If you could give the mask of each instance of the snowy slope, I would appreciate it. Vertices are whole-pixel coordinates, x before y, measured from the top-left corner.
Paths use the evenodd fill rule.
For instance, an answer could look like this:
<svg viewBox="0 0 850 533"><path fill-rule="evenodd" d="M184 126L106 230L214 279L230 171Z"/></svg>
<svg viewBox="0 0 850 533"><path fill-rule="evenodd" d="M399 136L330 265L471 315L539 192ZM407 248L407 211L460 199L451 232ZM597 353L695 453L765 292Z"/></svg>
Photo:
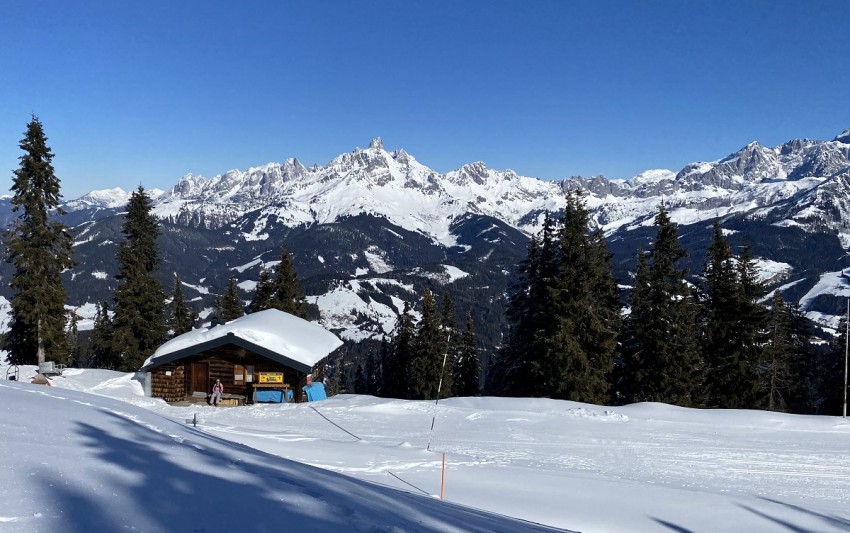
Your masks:
<svg viewBox="0 0 850 533"><path fill-rule="evenodd" d="M249 514L256 531L278 530L281 521L298 530L310 525L319 531L532 531L538 526L483 514L456 505L466 505L553 526L586 532L744 532L763 531L836 532L850 529L850 457L846 454L850 423L841 418L790 415L753 411L683 409L656 403L609 407L543 399L459 398L433 403L345 395L314 404L284 405L270 404L231 408L175 407L141 395L141 385L131 375L101 370L69 370L49 387L2 381L6 368L0 365L0 446L6 452L0 462L3 504L0 513L0 531L235 530ZM439 502L441 453L446 452L445 502ZM21 376L30 378L35 368L23 367ZM186 422L198 414L198 429ZM428 431L436 414L433 435Z"/></svg>
<svg viewBox="0 0 850 533"><path fill-rule="evenodd" d="M2 445L0 532L169 531L251 531L266 532L286 530L323 532L342 531L552 531L545 527L393 489L277 457L229 441L213 433L124 402L69 389L0 381L3 416L0 420L0 441Z"/></svg>

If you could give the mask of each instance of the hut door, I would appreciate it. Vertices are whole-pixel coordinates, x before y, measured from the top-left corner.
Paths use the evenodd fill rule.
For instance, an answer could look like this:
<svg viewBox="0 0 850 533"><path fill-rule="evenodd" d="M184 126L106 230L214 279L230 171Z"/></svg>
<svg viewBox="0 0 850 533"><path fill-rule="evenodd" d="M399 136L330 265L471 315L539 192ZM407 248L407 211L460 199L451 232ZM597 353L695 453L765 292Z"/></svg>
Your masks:
<svg viewBox="0 0 850 533"><path fill-rule="evenodd" d="M192 392L200 392L209 393L209 372L208 363L202 363L194 362L192 365Z"/></svg>

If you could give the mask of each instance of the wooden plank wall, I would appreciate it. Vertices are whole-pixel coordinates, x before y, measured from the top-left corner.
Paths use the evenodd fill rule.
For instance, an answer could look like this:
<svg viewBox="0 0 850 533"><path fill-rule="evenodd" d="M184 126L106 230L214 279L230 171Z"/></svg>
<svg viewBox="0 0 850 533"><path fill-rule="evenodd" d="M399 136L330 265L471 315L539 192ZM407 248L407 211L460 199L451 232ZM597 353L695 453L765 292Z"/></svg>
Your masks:
<svg viewBox="0 0 850 533"><path fill-rule="evenodd" d="M168 364L151 370L151 393L153 397L163 398L165 401L172 402L184 399L185 395L185 380L186 374L184 365ZM170 371L171 375L165 375Z"/></svg>

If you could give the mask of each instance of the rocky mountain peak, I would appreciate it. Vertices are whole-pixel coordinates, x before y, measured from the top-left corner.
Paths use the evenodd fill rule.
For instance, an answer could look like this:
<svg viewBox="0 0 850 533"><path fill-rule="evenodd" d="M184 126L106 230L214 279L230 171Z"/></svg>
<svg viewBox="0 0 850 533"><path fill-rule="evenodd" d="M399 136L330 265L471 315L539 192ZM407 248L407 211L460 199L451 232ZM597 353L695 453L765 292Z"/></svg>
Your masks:
<svg viewBox="0 0 850 533"><path fill-rule="evenodd" d="M840 142L846 144L850 144L850 128L846 129L842 133L835 137L834 141Z"/></svg>

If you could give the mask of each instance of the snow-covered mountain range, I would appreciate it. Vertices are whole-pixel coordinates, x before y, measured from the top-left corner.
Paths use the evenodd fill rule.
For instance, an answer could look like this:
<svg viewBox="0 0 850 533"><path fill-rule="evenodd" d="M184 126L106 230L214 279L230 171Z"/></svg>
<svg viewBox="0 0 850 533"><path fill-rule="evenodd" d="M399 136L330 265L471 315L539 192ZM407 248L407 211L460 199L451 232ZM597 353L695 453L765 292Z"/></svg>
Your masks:
<svg viewBox="0 0 850 533"><path fill-rule="evenodd" d="M629 180L608 180L602 176L549 181L519 175L510 170L493 170L480 161L442 174L422 164L404 150L386 151L380 138L372 141L367 148L340 155L324 166L306 167L296 159L228 172L210 179L187 174L167 192L155 191L155 214L166 221L216 229L255 212L255 224L242 230L246 239L261 239L269 219L291 226L331 223L350 215L367 214L383 217L395 225L426 234L438 242L450 245L456 242L449 229L452 222L469 213L494 217L528 234L538 229L540 213L544 210L557 211L563 204L563 192L570 187L587 191L587 201L595 220L609 234L624 226L645 221L663 200L680 224L740 213L750 217L764 217L775 211L783 214L780 223L809 229L826 227L841 233L844 243L850 243L844 231L845 195L850 177L850 129L830 141L793 140L771 149L755 142L726 157L715 161L691 163L679 171L649 170ZM65 205L67 210L121 207L129 195L120 189L92 192Z"/></svg>
<svg viewBox="0 0 850 533"><path fill-rule="evenodd" d="M627 286L637 247L645 248L654 236L652 219L662 201L681 228L682 241L691 252L689 267L694 274L700 272L713 218L720 218L734 246L751 245L771 288L781 287L789 299L799 301L811 317L831 325L842 308L837 299L850 295L844 274L850 246L850 128L829 141L793 140L772 148L754 142L719 160L690 163L680 170L648 170L628 180L609 180L602 176L547 181L473 163L446 173L436 172L401 149L388 152L380 139L321 165L307 167L295 159L225 173L211 178L187 175L168 191L152 191L154 212L163 222L163 283L170 288L172 273L179 273L185 288L193 292L203 318L230 275L235 275L248 300L261 268L272 266L283 244L291 251L310 300L318 306L326 325L351 340L371 337L388 332L404 301L414 299L424 286L454 294L461 310L474 310L492 346L498 343L502 297L517 263L525 254L529 235L540 228L543 212L560 210L567 189L583 189L593 220L607 234L616 276ZM115 284L115 243L121 239L119 214L129 195L120 189L93 192L65 204L69 224L75 227L77 266L67 276L87 283L70 291L75 306L108 298Z"/></svg>

